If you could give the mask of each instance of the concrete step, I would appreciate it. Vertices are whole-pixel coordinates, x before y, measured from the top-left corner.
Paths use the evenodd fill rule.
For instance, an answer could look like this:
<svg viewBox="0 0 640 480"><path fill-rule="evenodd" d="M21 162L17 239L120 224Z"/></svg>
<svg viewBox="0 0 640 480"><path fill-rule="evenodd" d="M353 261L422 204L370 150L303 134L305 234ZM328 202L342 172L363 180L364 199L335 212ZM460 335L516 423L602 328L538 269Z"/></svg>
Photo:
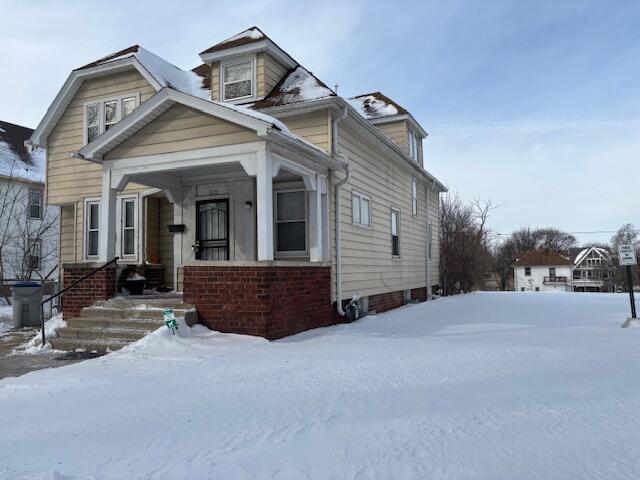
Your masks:
<svg viewBox="0 0 640 480"><path fill-rule="evenodd" d="M152 331L163 325L164 323L161 319L131 318L113 318L94 316L90 316L88 317L77 317L66 320L67 326L73 328L100 328L104 329L113 328L120 328L139 329Z"/></svg>
<svg viewBox="0 0 640 480"><path fill-rule="evenodd" d="M89 340L118 341L126 341L131 342L136 341L142 338L147 334L151 332L151 330L123 328L81 328L68 327L57 330L58 338Z"/></svg>
<svg viewBox="0 0 640 480"><path fill-rule="evenodd" d="M162 313L164 309L160 308L119 308L96 306L92 306L83 308L80 316L82 317L123 318L137 318L158 319L162 319L163 317ZM176 317L187 317L190 315L195 314L195 309L191 308L174 308L173 310Z"/></svg>
<svg viewBox="0 0 640 480"><path fill-rule="evenodd" d="M120 349L130 343L129 341L117 340L91 340L59 337L51 340L52 347L56 350L60 350L72 352L80 350L88 352L106 353L109 351L115 351Z"/></svg>

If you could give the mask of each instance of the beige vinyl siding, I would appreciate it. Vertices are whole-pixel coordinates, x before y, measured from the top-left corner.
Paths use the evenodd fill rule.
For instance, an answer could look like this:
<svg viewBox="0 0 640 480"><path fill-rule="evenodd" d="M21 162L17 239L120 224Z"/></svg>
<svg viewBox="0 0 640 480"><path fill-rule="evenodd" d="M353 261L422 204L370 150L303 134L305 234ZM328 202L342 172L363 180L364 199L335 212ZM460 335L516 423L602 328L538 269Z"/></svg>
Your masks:
<svg viewBox="0 0 640 480"><path fill-rule="evenodd" d="M257 138L254 132L234 124L215 118L183 105L176 104L146 126L105 155L106 160L175 152L210 147L252 142Z"/></svg>
<svg viewBox="0 0 640 480"><path fill-rule="evenodd" d="M318 111L297 116L287 117L281 119L292 132L328 152L330 149L330 122L328 110L320 110Z"/></svg>
<svg viewBox="0 0 640 480"><path fill-rule="evenodd" d="M71 263L75 262L74 251L74 216L75 214L73 205L63 205L60 210L60 254L59 263Z"/></svg>
<svg viewBox="0 0 640 480"><path fill-rule="evenodd" d="M174 210L173 205L165 198L158 198L158 212L159 216L158 227L158 249L160 258L160 262L165 266L165 285L173 287L174 268L173 234L169 232L167 225L174 224Z"/></svg>
<svg viewBox="0 0 640 480"><path fill-rule="evenodd" d="M220 100L220 62L213 62L211 68L212 68L211 73L211 94L212 100L216 101Z"/></svg>
<svg viewBox="0 0 640 480"><path fill-rule="evenodd" d="M399 146L403 149L404 152L408 154L408 134L407 125L405 121L399 121L397 122L393 122L378 124L375 126L379 129L395 142Z"/></svg>
<svg viewBox="0 0 640 480"><path fill-rule="evenodd" d="M359 135L351 128L343 124L340 133L340 151L348 158L352 172L350 180L341 188L342 216L342 230L343 298L349 298L354 294L371 295L426 286L426 232L427 224L425 183L418 173L381 153L381 149ZM371 228L360 227L352 224L352 190L371 197ZM400 210L400 259L392 259L391 242L391 207ZM418 216L412 216L412 179L414 175L418 180ZM334 226L331 238L335 238Z"/></svg>
<svg viewBox="0 0 640 480"><path fill-rule="evenodd" d="M281 64L271 56L265 53L259 53L257 60L258 96L264 96L269 94L275 86L284 76L288 71L286 67Z"/></svg>
<svg viewBox="0 0 640 480"><path fill-rule="evenodd" d="M139 93L141 102L146 101L156 92L134 68L127 71L87 80L83 83L49 137L47 143L47 200L49 204L59 205L76 202L82 197L99 195L101 186L101 167L95 163L70 157L71 153L83 147L84 110L82 105L86 102L100 100L121 95ZM131 184L126 191L139 191L142 187Z"/></svg>
<svg viewBox="0 0 640 480"><path fill-rule="evenodd" d="M152 257L160 258L159 243L159 228L160 223L159 212L159 197L147 197L144 203L145 207L145 231L146 235L145 252L145 259L151 261Z"/></svg>
<svg viewBox="0 0 640 480"><path fill-rule="evenodd" d="M433 187L429 189L428 207L429 205L429 219L432 223L432 232L433 236L432 245L432 259L430 265L430 277L432 285L439 285L440 283L439 261L440 257L440 230L439 207L439 193Z"/></svg>

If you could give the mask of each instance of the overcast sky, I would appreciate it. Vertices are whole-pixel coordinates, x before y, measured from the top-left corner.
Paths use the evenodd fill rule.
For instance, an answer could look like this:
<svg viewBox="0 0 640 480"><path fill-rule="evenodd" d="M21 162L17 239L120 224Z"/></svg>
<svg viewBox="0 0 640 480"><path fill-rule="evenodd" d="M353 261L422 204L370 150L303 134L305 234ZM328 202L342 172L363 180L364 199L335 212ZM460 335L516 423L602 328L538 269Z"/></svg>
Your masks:
<svg viewBox="0 0 640 480"><path fill-rule="evenodd" d="M559 1L521 0L380 2L360 1L243 0L238 2L194 1L0 1L0 120L35 127L72 69L136 42L184 69L197 65L200 51L254 24L329 85L339 84L339 93L348 96L380 90L408 109L430 134L425 143L425 167L466 199L489 198L501 205L491 217L491 227L502 234L524 226L553 226L569 231L614 230L627 221L640 226L639 181L640 151L640 0ZM608 234L578 236L584 241L610 239Z"/></svg>

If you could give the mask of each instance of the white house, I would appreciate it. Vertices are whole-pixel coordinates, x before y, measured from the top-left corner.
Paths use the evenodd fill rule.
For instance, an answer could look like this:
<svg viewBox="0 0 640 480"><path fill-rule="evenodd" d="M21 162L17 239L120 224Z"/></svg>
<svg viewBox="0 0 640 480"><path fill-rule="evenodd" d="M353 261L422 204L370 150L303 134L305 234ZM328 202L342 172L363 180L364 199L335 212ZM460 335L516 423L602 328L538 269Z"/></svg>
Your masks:
<svg viewBox="0 0 640 480"><path fill-rule="evenodd" d="M566 257L556 252L536 251L521 252L513 266L514 272L514 287L516 291L571 291L572 267L570 260Z"/></svg>
<svg viewBox="0 0 640 480"><path fill-rule="evenodd" d="M34 131L32 129L0 120L0 280L5 285L14 280L43 280L58 264L59 227L58 229L59 206L47 206L45 199L45 157L43 151L29 151L24 145ZM57 273L53 272L50 278L57 281Z"/></svg>

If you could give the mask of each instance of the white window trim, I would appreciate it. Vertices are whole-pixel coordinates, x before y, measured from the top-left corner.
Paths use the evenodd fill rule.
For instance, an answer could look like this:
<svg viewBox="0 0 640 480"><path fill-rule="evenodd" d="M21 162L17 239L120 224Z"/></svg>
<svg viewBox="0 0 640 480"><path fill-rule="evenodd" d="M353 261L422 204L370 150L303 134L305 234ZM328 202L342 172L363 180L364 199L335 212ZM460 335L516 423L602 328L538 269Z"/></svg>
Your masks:
<svg viewBox="0 0 640 480"><path fill-rule="evenodd" d="M255 56L243 57L237 58L220 63L219 67L220 97L220 101L228 103L240 103L255 100L257 100L257 57ZM241 64L250 62L252 71L251 74L251 94L247 96L234 98L229 100L225 100L225 67L232 66Z"/></svg>
<svg viewBox="0 0 640 480"><path fill-rule="evenodd" d="M307 190L303 188L292 188L290 189L282 189L274 190L273 211L274 226L273 230L274 240L273 245L275 257L305 257L309 255L309 226L308 197ZM277 218L277 210L278 194L283 193L287 193L290 192L303 192L305 201L305 215L304 219L305 225L305 251L279 251L277 245L278 245L277 238L277 227L278 223L298 222L302 220L287 221L279 222Z"/></svg>
<svg viewBox="0 0 640 480"><path fill-rule="evenodd" d="M418 217L418 181L416 177L412 177L412 216L416 217L417 215Z"/></svg>
<svg viewBox="0 0 640 480"><path fill-rule="evenodd" d="M82 117L83 115L83 145L87 145L88 141L87 128L88 130L87 117L87 106L89 105L98 104L99 134L100 135L105 132L104 107L104 103L111 101L117 101L116 114L117 120L115 123L119 122L122 118L122 100L126 98L136 98L136 109L140 104L140 91L136 92L132 92L116 96L111 96L83 102L82 106L83 110Z"/></svg>
<svg viewBox="0 0 640 480"><path fill-rule="evenodd" d="M372 201L370 196L361 193L354 190L352 192L352 224L358 227L368 229L372 229ZM360 202L364 199L368 200L369 204L369 213L368 217L369 223L368 225L360 222L360 223L356 222L354 217L353 200L356 196L360 198ZM360 217L362 220L362 208L360 208Z"/></svg>
<svg viewBox="0 0 640 480"><path fill-rule="evenodd" d="M401 230L401 210L395 207L391 207L390 212L390 228L391 238L393 235L393 213L396 212L398 221L397 224L398 248L398 255L393 254L393 241L391 244L391 251L392 259L400 259L402 254L401 235L402 231Z"/></svg>
<svg viewBox="0 0 640 480"><path fill-rule="evenodd" d="M117 196L116 225L118 226L116 234L116 256L120 257L125 262L139 262L140 252L140 239L141 231L140 218L141 220L140 207L141 203L138 194L128 194L126 195ZM123 209L125 201L130 201L134 201L134 227L135 231L134 250L134 254L129 254L125 255L123 252L123 245L124 237L123 232L124 228L123 217Z"/></svg>
<svg viewBox="0 0 640 480"><path fill-rule="evenodd" d="M99 258L99 252L95 255L88 255L88 248L89 218L88 211L89 213L88 205L93 204L98 204L98 247L100 244L100 218L101 198L85 198L84 202L83 217L83 259L87 261L95 260Z"/></svg>
<svg viewBox="0 0 640 480"><path fill-rule="evenodd" d="M433 224L430 220L428 223L428 237L429 235L428 242L428 260L432 260L433 258Z"/></svg>
<svg viewBox="0 0 640 480"><path fill-rule="evenodd" d="M44 216L44 190L40 188L29 188L28 195L28 220L42 220ZM31 216L31 207L32 207L31 196L34 191L38 192L40 200L39 205L39 216L35 217Z"/></svg>

